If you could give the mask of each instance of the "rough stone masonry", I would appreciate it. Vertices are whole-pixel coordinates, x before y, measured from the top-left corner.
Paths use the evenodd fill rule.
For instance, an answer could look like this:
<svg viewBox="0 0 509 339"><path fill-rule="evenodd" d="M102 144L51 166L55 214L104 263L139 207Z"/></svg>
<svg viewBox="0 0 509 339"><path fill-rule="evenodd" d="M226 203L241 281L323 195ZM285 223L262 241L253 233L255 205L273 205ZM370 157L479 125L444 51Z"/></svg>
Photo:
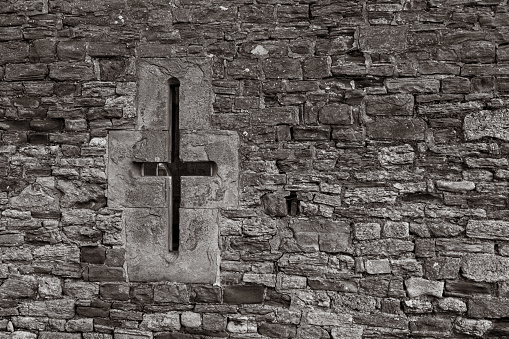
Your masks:
<svg viewBox="0 0 509 339"><path fill-rule="evenodd" d="M509 338L509 6L506 0L354 0L3 0L0 11L0 339L232 339L297 338L302 339L413 338ZM196 135L190 125L182 126L182 148L193 149L196 136L205 145L209 133L238 139L238 188L234 205L221 205L199 217L202 225L216 225L217 233L206 241L217 251L217 282L146 281L130 278L128 246L136 246L135 237L126 237L126 209L108 197L109 135L140 129L141 64L204 59L210 67L210 105ZM201 73L183 73L179 81L198 79ZM185 227L191 230L194 223L183 214ZM193 108L193 96L186 95L185 102ZM156 95L153 105L166 105Z"/></svg>

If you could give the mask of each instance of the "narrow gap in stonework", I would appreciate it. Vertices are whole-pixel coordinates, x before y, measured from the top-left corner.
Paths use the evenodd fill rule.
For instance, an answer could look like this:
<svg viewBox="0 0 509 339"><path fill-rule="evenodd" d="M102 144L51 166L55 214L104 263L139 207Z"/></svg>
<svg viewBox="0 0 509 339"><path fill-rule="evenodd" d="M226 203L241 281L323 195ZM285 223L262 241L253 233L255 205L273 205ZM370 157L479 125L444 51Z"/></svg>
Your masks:
<svg viewBox="0 0 509 339"><path fill-rule="evenodd" d="M299 202L296 191L291 191L289 195L285 197L287 205L288 215L293 216L297 216L299 213Z"/></svg>
<svg viewBox="0 0 509 339"><path fill-rule="evenodd" d="M169 127L171 135L170 163L176 163L180 162L179 153L180 144L179 141L180 137L179 128L179 90L180 82L175 78L169 79L170 99L171 102L170 107L171 112L170 115ZM171 183L172 206L169 218L170 229L168 231L168 243L169 251L178 251L179 245L179 236L180 230L179 223L181 196L181 178L179 173L173 173L171 177L172 185Z"/></svg>

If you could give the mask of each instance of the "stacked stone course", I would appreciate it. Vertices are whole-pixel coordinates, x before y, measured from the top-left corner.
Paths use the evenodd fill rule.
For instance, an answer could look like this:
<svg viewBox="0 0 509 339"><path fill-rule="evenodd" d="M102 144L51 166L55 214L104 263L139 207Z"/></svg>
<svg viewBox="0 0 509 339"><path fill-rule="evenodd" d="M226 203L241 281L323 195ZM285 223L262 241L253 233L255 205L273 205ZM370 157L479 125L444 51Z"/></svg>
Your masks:
<svg viewBox="0 0 509 339"><path fill-rule="evenodd" d="M5 0L0 5L0 339L101 339L294 338L509 338L509 93L509 9L507 0L180 0L158 1L112 0ZM108 207L106 170L108 130L133 128L136 122L137 62L143 58L208 57L213 67L214 111L210 119L214 128L238 132L241 139L240 208L220 211L220 285L128 282L121 210Z"/></svg>

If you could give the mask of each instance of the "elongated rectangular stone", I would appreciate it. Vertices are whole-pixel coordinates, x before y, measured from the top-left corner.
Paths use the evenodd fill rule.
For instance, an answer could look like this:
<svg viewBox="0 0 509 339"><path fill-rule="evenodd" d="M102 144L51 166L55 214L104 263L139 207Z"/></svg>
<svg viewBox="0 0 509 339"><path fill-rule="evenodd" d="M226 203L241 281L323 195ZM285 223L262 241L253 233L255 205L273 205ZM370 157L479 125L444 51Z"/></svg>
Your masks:
<svg viewBox="0 0 509 339"><path fill-rule="evenodd" d="M509 317L509 298L497 298L489 296L484 297L477 297L469 300L468 305L468 315L473 318L505 318Z"/></svg>
<svg viewBox="0 0 509 339"><path fill-rule="evenodd" d="M369 115L384 115L388 116L399 115L404 115L408 116L413 114L414 103L414 99L413 95L409 94L393 94L395 95L368 96L365 98L366 106L366 113Z"/></svg>
<svg viewBox="0 0 509 339"><path fill-rule="evenodd" d="M438 93L440 89L440 82L438 79L428 78L400 78L398 79L388 79L385 84L389 93Z"/></svg>
<svg viewBox="0 0 509 339"><path fill-rule="evenodd" d="M462 260L461 271L463 276L469 279L480 282L495 282L509 280L509 258L490 254L473 254L465 256Z"/></svg>
<svg viewBox="0 0 509 339"><path fill-rule="evenodd" d="M424 120L415 118L408 119L378 119L374 122L367 123L367 137L374 139L382 139L405 140L424 140L424 133L426 129L426 124Z"/></svg>
<svg viewBox="0 0 509 339"><path fill-rule="evenodd" d="M466 229L466 233L468 237L484 239L505 240L509 240L509 222L501 220L469 220Z"/></svg>
<svg viewBox="0 0 509 339"><path fill-rule="evenodd" d="M407 44L407 36L408 28L403 26L369 26L360 28L359 44L361 51L377 52L398 51L406 50Z"/></svg>

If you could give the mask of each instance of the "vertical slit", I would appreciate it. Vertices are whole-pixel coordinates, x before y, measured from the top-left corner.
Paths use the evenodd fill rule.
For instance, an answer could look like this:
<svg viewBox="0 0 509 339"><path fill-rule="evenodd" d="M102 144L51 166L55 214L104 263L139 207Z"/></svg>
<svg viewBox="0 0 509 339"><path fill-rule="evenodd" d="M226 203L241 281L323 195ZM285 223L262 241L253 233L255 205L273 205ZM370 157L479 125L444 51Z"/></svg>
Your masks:
<svg viewBox="0 0 509 339"><path fill-rule="evenodd" d="M178 251L179 245L179 235L180 231L179 222L179 213L181 198L181 178L180 173L172 173L171 177L172 187L171 192L172 198L171 216L169 216L170 228L168 234L168 243L169 251ZM179 83L177 79L173 78L170 81L170 95L171 107L170 122L171 144L171 150L170 159L171 163L178 165L180 161L179 156L179 87Z"/></svg>

